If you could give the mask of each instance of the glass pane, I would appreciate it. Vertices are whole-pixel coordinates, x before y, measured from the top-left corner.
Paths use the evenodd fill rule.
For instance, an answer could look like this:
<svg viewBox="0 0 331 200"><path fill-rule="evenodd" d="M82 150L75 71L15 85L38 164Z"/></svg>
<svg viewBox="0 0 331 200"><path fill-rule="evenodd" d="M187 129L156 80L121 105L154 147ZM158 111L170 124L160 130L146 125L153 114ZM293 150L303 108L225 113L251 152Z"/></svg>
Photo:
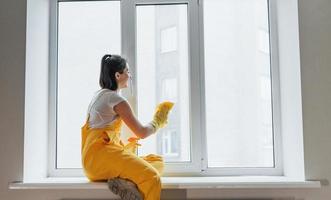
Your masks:
<svg viewBox="0 0 331 200"><path fill-rule="evenodd" d="M144 123L150 122L156 105L161 102L167 100L175 102L175 105L170 115L167 126L154 135L141 142L142 146L138 151L138 155L144 155L152 153L163 155L166 162L171 162L190 161L190 145L189 112L189 107L188 48L187 11L187 5L149 5L147 6L137 6L137 68L138 108L138 118Z"/></svg>
<svg viewBox="0 0 331 200"><path fill-rule="evenodd" d="M105 53L116 54L121 54L120 19L120 1L98 1L94 2L59 2L58 25L58 57L57 114L57 168L81 168L81 157L80 153L81 137L80 129L85 121L88 105L95 91L99 89L99 78L101 58Z"/></svg>
<svg viewBox="0 0 331 200"><path fill-rule="evenodd" d="M208 162L208 167L274 167L273 144L272 110L271 91L269 31L268 24L268 0L204 0L204 7L205 76L206 106L206 118Z"/></svg>

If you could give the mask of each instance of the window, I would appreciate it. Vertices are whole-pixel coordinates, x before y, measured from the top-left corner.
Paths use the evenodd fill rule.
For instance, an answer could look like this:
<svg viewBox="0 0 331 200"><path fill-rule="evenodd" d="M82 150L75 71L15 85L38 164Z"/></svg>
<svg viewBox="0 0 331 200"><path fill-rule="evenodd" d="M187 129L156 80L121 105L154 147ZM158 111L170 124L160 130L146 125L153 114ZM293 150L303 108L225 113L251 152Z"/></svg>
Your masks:
<svg viewBox="0 0 331 200"><path fill-rule="evenodd" d="M188 56L188 32L187 5L183 4L177 5L140 5L136 6L137 34L137 88L138 118L146 123L150 121L155 107L159 102L166 101L172 101L176 104L169 119L169 125L163 129L156 135L141 142L143 147L138 150L140 155L151 153L164 154L165 143L170 144L175 138L181 142L179 154L176 158L165 156L165 161L190 162L191 151L189 121L189 79ZM179 34L178 47L177 44L177 29ZM163 54L172 50L172 54ZM174 141L172 145L180 145ZM165 27L177 27L175 28L163 28ZM162 136L163 132L168 136ZM168 13L172 13L171 18ZM172 133L168 132L173 129Z"/></svg>
<svg viewBox="0 0 331 200"><path fill-rule="evenodd" d="M273 144L271 90L270 63L268 31L268 0L255 0L251 1L243 0L206 0L204 6L204 31L205 71L206 125L208 166L213 167L274 167L273 148L266 149L266 144ZM261 28L266 30L261 35ZM260 96L263 91L264 99Z"/></svg>
<svg viewBox="0 0 331 200"><path fill-rule="evenodd" d="M177 28L175 25L174 27L166 28L162 30L161 31L161 53L165 53L175 51L177 50Z"/></svg>
<svg viewBox="0 0 331 200"><path fill-rule="evenodd" d="M123 91L123 95L127 97L141 122L146 123L150 121L156 105L161 102L167 100L175 102L175 106L169 118L169 124L157 134L141 141L142 146L138 151L138 155L153 153L164 155L166 166L166 175L280 175L282 171L279 145L281 138L279 132L279 98L277 88L279 81L277 70L277 44L272 38L277 36L270 22L274 17L271 13L273 0L176 0L169 2L158 0L147 1L127 0L118 1L114 0L96 1L58 1L52 10L58 10L52 18L58 19L54 25L56 33L52 37L52 47L57 50L51 55L56 61L54 65L56 70L52 75L55 79L51 92L55 100L51 107L51 129L56 137L50 137L50 152L54 152L50 158L51 175L70 174L82 175L80 160L80 128L85 121L88 104L93 94L98 88L98 80L101 57L106 53L120 54L125 56L130 64L134 84L133 91ZM126 136L130 134L129 130L124 128L123 132Z"/></svg>
<svg viewBox="0 0 331 200"><path fill-rule="evenodd" d="M168 159L170 159L174 157L178 157L180 154L178 146L179 146L178 143L179 143L176 137L176 131L172 130L168 131L162 131L165 132L161 134L162 140L162 145L161 143L162 149L161 154L167 158Z"/></svg>
<svg viewBox="0 0 331 200"><path fill-rule="evenodd" d="M168 100L173 102L177 102L177 79L175 78L166 78L161 81L162 85L161 87L162 87L161 91L162 91L161 95L161 99L163 99Z"/></svg>
<svg viewBox="0 0 331 200"><path fill-rule="evenodd" d="M80 151L80 143L81 137L79 133L82 125L86 117L87 107L91 99L93 94L99 87L98 82L100 71L100 61L105 52L110 52L116 54L121 54L121 34L120 11L120 1L86 1L78 2L58 2L57 45L58 52L57 57L57 93L56 128L57 132L56 145L56 168L81 168Z"/></svg>

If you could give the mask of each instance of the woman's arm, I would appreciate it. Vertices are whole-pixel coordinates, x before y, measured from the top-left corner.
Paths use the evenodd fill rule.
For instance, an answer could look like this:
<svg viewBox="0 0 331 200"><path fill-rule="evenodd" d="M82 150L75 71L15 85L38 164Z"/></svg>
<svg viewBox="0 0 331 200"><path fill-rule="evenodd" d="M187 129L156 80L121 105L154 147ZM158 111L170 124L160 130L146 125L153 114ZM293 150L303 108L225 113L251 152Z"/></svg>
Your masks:
<svg viewBox="0 0 331 200"><path fill-rule="evenodd" d="M149 125L143 126L134 115L130 106L125 100L114 106L114 111L118 114L129 128L133 131L136 136L143 139L151 135L155 131L153 126Z"/></svg>

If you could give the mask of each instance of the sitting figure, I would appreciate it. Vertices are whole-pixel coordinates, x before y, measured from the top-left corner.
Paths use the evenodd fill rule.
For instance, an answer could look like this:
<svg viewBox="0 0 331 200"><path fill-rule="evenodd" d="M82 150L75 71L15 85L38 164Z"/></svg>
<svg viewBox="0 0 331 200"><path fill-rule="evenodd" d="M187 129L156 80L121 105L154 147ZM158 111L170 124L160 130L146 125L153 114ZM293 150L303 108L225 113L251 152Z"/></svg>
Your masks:
<svg viewBox="0 0 331 200"><path fill-rule="evenodd" d="M108 181L108 185L111 191L125 200L159 200L161 191L161 182L160 177L163 172L164 165L162 156L151 154L140 157L136 155L136 148L140 145L138 141L156 133L159 129L164 127L167 123L168 114L174 104L171 102L164 102L158 105L154 114L152 121L146 125L142 125L135 116L127 100L120 95L120 90L127 87L130 76L129 67L125 59L117 55L105 55L102 59L101 65L100 82L101 89L96 94L89 105L87 119L85 124L82 128L82 162L84 173L90 181ZM120 138L122 121L132 130L136 137L129 138L129 143L125 146Z"/></svg>

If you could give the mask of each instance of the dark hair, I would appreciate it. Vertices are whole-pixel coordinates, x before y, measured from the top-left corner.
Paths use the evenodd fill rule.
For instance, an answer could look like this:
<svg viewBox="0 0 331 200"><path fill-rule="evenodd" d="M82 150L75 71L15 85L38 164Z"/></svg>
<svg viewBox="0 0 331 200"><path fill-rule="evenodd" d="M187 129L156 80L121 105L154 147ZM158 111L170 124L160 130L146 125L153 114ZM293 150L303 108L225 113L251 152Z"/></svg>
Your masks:
<svg viewBox="0 0 331 200"><path fill-rule="evenodd" d="M117 90L118 86L116 82L115 73L118 72L122 74L125 68L127 63L125 59L118 55L113 55L107 54L102 57L101 64L101 68L100 75L99 84L102 89L106 88L112 90Z"/></svg>

